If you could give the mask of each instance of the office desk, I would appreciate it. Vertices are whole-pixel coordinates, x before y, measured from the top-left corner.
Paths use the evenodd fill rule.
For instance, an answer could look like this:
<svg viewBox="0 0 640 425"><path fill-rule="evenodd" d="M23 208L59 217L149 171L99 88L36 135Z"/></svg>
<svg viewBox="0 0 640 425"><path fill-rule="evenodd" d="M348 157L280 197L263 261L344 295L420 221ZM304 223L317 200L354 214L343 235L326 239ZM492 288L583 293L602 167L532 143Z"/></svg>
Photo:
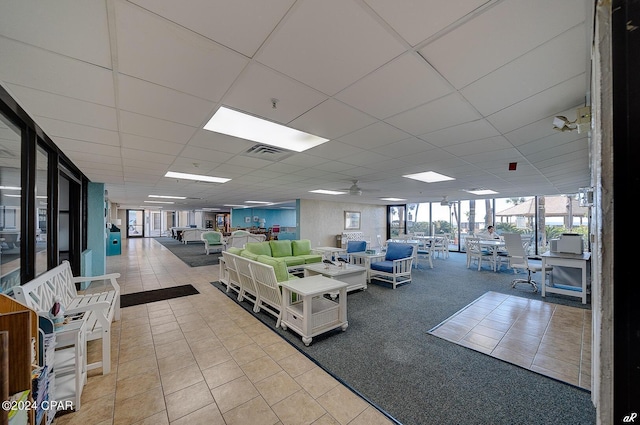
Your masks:
<svg viewBox="0 0 640 425"><path fill-rule="evenodd" d="M541 295L545 298L546 292L567 295L581 298L583 304L587 304L587 265L591 256L591 252L585 252L581 254L577 254L555 253L547 252L541 255L542 261L542 265L543 271L546 266L557 266L575 268L581 269L581 274L580 291L576 290L567 289L560 287L546 285L546 273L542 273L542 285Z"/></svg>

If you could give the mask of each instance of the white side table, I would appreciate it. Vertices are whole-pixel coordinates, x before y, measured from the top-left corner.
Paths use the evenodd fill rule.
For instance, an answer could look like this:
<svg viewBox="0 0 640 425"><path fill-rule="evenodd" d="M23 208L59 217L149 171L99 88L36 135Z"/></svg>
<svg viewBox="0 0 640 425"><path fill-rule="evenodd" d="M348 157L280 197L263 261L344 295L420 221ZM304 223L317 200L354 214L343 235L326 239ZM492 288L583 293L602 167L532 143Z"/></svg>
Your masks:
<svg viewBox="0 0 640 425"><path fill-rule="evenodd" d="M281 325L284 330L289 327L295 332L301 335L303 343L307 346L311 343L313 337L333 329L341 327L344 332L348 328L347 313L347 283L320 275L316 275L290 281L281 282L283 304L282 308L283 314ZM327 299L322 295L338 292L338 299ZM298 294L298 301L292 302L292 293Z"/></svg>
<svg viewBox="0 0 640 425"><path fill-rule="evenodd" d="M591 252L585 252L581 254L577 254L555 253L547 252L541 255L543 272L542 273L541 296L545 297L547 292L560 294L577 297L581 298L583 304L587 304L587 266L591 256ZM556 266L574 268L580 269L581 273L581 282L578 282L580 290L576 291L559 287L549 286L546 285L546 277L544 271L546 266Z"/></svg>
<svg viewBox="0 0 640 425"><path fill-rule="evenodd" d="M56 348L54 356L55 386L55 395L52 399L57 401L70 400L74 403L74 407L76 411L80 411L82 391L87 379L86 339L85 320L72 320L71 322L55 330L56 336Z"/></svg>
<svg viewBox="0 0 640 425"><path fill-rule="evenodd" d="M384 260L386 253L375 253L357 252L354 253L350 253L350 260L351 264L358 265L365 267L367 271L367 282L371 282L371 263Z"/></svg>

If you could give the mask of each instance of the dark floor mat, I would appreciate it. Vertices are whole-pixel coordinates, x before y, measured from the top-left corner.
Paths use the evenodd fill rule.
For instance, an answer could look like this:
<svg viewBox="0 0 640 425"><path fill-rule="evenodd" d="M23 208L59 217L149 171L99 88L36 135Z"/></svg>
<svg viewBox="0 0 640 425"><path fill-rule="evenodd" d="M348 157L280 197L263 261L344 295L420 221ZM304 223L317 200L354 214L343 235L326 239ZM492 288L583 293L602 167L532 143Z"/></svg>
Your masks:
<svg viewBox="0 0 640 425"><path fill-rule="evenodd" d="M122 308L148 303L186 296L199 294L196 288L189 284L180 286L159 289L139 292L121 295L121 299L120 300Z"/></svg>

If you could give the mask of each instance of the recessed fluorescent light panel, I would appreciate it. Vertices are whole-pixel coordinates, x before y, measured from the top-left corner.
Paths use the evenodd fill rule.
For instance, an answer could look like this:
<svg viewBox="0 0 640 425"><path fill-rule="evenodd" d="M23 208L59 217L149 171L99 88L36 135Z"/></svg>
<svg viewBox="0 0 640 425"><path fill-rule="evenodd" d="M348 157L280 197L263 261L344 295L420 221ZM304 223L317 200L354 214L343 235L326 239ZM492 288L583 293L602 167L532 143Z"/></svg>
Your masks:
<svg viewBox="0 0 640 425"><path fill-rule="evenodd" d="M252 204L272 204L271 202L263 201L244 201L245 203Z"/></svg>
<svg viewBox="0 0 640 425"><path fill-rule="evenodd" d="M168 201L150 201L146 200L143 202L147 203L162 204L173 204L176 202Z"/></svg>
<svg viewBox="0 0 640 425"><path fill-rule="evenodd" d="M224 183L229 181L232 179L226 178L216 177L201 175L192 174L176 172L169 171L165 175L165 177L181 179L200 181L205 182L220 183Z"/></svg>
<svg viewBox="0 0 640 425"><path fill-rule="evenodd" d="M148 195L149 198L153 198L172 199L177 199L182 200L186 199L186 197L178 196L160 195Z"/></svg>
<svg viewBox="0 0 640 425"><path fill-rule="evenodd" d="M308 191L311 193L325 194L332 195L341 195L346 193L346 192L327 190L319 189L317 190Z"/></svg>
<svg viewBox="0 0 640 425"><path fill-rule="evenodd" d="M248 208L250 207L246 205L228 204L224 204L223 206L227 207L238 208Z"/></svg>
<svg viewBox="0 0 640 425"><path fill-rule="evenodd" d="M329 140L253 116L224 107L220 107L214 115L204 127L207 130L257 142L298 152L301 152L324 143Z"/></svg>
<svg viewBox="0 0 640 425"><path fill-rule="evenodd" d="M0 186L0 190L21 190L21 187L5 186Z"/></svg>
<svg viewBox="0 0 640 425"><path fill-rule="evenodd" d="M391 201L396 202L401 201L405 201L408 199L402 198L396 198L390 197L388 198L380 198L381 200L386 201Z"/></svg>
<svg viewBox="0 0 640 425"><path fill-rule="evenodd" d="M440 182L444 181L455 180L454 178L443 175L432 171L427 171L429 172L424 172L420 173L405 175L403 177L409 178L429 183Z"/></svg>
<svg viewBox="0 0 640 425"><path fill-rule="evenodd" d="M471 190L466 190L466 192L476 195L487 195L498 194L499 192L487 189L469 189Z"/></svg>

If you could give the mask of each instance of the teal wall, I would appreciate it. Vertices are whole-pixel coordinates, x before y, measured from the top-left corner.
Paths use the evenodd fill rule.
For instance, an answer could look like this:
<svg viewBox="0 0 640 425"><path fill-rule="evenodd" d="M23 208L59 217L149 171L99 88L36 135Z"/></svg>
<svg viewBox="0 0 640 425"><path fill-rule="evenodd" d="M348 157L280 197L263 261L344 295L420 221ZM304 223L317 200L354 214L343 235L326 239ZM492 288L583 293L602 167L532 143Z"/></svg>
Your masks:
<svg viewBox="0 0 640 425"><path fill-rule="evenodd" d="M297 223L297 214L296 210L282 209L272 209L250 208L244 209L233 209L231 212L231 227L248 227L259 226L259 223L253 222L253 217L257 216L266 220L265 227L267 229L275 224L279 224L282 227L296 227ZM251 223L245 223L245 217L251 217Z"/></svg>
<svg viewBox="0 0 640 425"><path fill-rule="evenodd" d="M87 191L87 249L92 250L91 269L92 273L91 276L98 276L106 273L106 220L105 215L106 207L104 194L105 188L103 183L89 183Z"/></svg>

